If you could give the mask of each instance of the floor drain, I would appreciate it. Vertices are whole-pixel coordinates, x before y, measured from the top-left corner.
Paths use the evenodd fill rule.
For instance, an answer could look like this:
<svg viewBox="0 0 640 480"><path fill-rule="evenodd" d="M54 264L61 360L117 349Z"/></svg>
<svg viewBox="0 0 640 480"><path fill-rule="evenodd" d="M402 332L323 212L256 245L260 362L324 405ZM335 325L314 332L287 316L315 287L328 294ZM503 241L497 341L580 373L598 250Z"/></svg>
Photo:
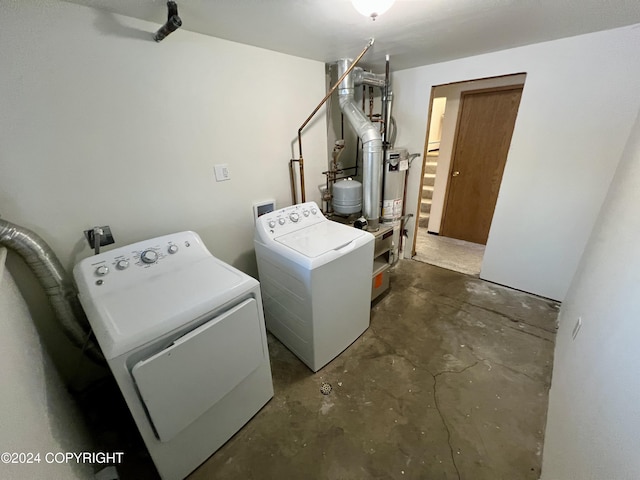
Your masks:
<svg viewBox="0 0 640 480"><path fill-rule="evenodd" d="M329 395L332 390L332 386L328 383L323 383L320 389L320 392L324 395Z"/></svg>

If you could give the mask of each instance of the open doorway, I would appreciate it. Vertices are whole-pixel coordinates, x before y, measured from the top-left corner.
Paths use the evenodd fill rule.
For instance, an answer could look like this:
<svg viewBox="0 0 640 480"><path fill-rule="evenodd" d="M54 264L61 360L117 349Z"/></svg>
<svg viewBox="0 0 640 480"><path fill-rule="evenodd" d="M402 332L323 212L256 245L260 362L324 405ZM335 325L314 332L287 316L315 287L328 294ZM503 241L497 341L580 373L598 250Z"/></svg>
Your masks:
<svg viewBox="0 0 640 480"><path fill-rule="evenodd" d="M432 90L421 187L418 200L420 216L414 238L413 259L479 277L483 255L498 194L526 74L514 74L505 76L434 86Z"/></svg>

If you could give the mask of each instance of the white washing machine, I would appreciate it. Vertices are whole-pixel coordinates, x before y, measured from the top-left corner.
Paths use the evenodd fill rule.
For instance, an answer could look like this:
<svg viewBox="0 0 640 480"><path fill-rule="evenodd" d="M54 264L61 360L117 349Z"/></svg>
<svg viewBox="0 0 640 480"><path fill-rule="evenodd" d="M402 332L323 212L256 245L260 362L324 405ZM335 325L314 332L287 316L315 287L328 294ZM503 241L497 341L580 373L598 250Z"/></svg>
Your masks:
<svg viewBox="0 0 640 480"><path fill-rule="evenodd" d="M254 279L212 256L195 232L181 232L122 247L82 260L73 268L80 299L94 332L159 473L163 479L182 479L209 457L261 409L273 395L273 389L259 283Z"/></svg>
<svg viewBox="0 0 640 480"><path fill-rule="evenodd" d="M370 325L371 283L374 246L374 236L368 232L327 220L314 202L307 202L272 212L259 217L256 224L255 245L267 327L273 334L312 370L316 372L337 356L359 337Z"/></svg>

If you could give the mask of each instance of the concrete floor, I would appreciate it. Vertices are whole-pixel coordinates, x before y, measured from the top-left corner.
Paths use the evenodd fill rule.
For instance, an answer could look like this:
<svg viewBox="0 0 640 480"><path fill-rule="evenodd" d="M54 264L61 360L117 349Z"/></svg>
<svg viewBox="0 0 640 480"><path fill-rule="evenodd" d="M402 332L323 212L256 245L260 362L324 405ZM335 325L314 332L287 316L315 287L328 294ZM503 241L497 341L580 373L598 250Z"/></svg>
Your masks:
<svg viewBox="0 0 640 480"><path fill-rule="evenodd" d="M416 237L416 254L413 258L418 261L445 268L462 273L478 277L480 273L485 249L485 245L478 244L428 233L427 228L419 228Z"/></svg>
<svg viewBox="0 0 640 480"><path fill-rule="evenodd" d="M370 329L336 359L315 375L271 335L269 341L275 397L237 434L190 476L189 480L353 479L534 480L539 478L558 309L558 303L505 288L466 275L411 260L401 260L391 273L391 289L373 304ZM124 462L116 467L122 480L155 479L159 478L114 381L110 377L78 397L100 451L124 451ZM328 396L319 391L325 381L334 388Z"/></svg>
<svg viewBox="0 0 640 480"><path fill-rule="evenodd" d="M558 309L557 303L495 285L468 276L415 261L403 260L393 270L390 290L373 306L371 326L355 343L321 371L314 374L272 336L269 341L275 392L274 397L252 420L188 479L434 479L503 480L539 478ZM319 390L326 381L334 390L327 396Z"/></svg>

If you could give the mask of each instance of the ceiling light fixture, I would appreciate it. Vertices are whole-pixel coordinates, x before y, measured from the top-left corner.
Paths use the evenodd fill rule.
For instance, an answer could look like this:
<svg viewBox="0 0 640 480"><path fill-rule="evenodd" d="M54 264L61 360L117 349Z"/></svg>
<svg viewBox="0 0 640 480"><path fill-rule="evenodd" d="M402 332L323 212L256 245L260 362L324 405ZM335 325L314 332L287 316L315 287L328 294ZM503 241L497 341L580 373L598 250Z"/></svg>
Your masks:
<svg viewBox="0 0 640 480"><path fill-rule="evenodd" d="M384 13L391 7L395 0L351 0L354 7L358 12L365 16L370 17L373 21L380 15Z"/></svg>

